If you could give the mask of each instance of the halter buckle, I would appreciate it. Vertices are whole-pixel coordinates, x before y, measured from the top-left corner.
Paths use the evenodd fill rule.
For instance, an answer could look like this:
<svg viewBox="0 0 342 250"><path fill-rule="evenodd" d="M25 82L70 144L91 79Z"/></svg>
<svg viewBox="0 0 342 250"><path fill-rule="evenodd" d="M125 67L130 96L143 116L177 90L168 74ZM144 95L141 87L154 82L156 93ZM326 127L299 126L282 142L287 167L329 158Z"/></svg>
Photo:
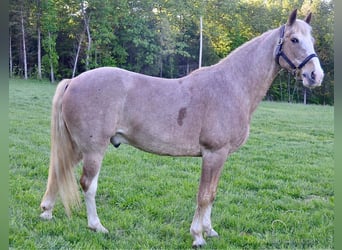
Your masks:
<svg viewBox="0 0 342 250"><path fill-rule="evenodd" d="M278 44L278 46L283 44L284 39L283 38L279 38L278 42L277 46Z"/></svg>
<svg viewBox="0 0 342 250"><path fill-rule="evenodd" d="M298 76L300 71L299 70L298 68L294 68L291 72L291 74L295 77L297 77Z"/></svg>

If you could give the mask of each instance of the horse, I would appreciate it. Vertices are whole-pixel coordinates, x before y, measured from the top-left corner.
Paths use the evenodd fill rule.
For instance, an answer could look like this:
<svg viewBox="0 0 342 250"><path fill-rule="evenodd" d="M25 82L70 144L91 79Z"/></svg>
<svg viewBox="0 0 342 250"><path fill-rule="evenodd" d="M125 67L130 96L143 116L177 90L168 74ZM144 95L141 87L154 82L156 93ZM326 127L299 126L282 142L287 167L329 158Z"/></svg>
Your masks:
<svg viewBox="0 0 342 250"><path fill-rule="evenodd" d="M289 15L286 23L279 27L269 30L240 46L215 65L200 68L181 78L167 79L149 76L114 67L101 67L84 72L73 79L64 79L57 85L52 104L51 129L51 149L49 170L46 191L41 202L41 219L51 219L57 195L60 194L67 216L71 214L71 209L80 204L79 188L74 173L74 167L82 161L83 165L80 182L85 198L88 226L91 230L107 233L108 231L101 223L97 213L95 198L101 165L106 149L111 144L118 148L121 144L127 144L144 151L160 155L202 157L201 175L197 197L197 205L190 228L190 233L193 239L193 247L199 247L206 243L203 236L217 237L218 233L213 229L211 221L211 210L216 195L219 178L224 164L229 156L244 144L248 138L251 118L254 111L262 100L277 74L282 69L290 71L302 80L303 85L309 88L320 86L323 80L324 74L314 48L314 41L310 24L311 12L303 19L297 19L297 8Z"/></svg>

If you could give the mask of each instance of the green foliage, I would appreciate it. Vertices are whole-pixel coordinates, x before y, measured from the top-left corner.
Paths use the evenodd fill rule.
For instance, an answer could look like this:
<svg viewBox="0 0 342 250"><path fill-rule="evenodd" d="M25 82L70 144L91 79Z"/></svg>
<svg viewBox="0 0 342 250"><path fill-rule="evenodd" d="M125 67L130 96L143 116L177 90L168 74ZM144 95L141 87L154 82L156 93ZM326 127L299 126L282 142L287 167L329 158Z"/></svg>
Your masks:
<svg viewBox="0 0 342 250"><path fill-rule="evenodd" d="M189 249L192 241L189 230L196 203L196 195L200 173L200 158L184 158L164 157L145 153L126 145L122 145L117 149L109 147L104 158L99 180L98 192L96 197L99 216L103 223L109 230L109 234L93 233L87 226L85 206L74 212L70 219L66 218L61 201L57 200L53 219L45 222L39 218L40 211L39 205L45 190L47 180L50 148L50 118L51 100L56 86L38 81L11 80L9 87L9 248L17 249ZM219 238L208 239L206 249L332 249L334 226L334 107L324 106L263 102L258 108L252 119L250 137L246 144L229 158L222 172L214 205L212 219L215 230L220 234ZM75 170L78 180L81 174L79 166Z"/></svg>
<svg viewBox="0 0 342 250"><path fill-rule="evenodd" d="M44 13L41 18L42 30L44 34L42 42L42 47L46 53L42 58L42 62L43 68L48 72L55 71L54 73L55 75L58 63L59 56L56 50L56 45L57 33L59 29L58 25L56 1L48 0L46 1L42 1L42 13ZM53 81L55 79L50 79Z"/></svg>
<svg viewBox="0 0 342 250"><path fill-rule="evenodd" d="M54 68L56 68L58 63L58 59L59 57L56 51L56 40L57 36L58 35L49 33L46 38L43 39L42 44L47 53L43 56L42 60L43 64L46 69L49 69L51 65L52 64Z"/></svg>

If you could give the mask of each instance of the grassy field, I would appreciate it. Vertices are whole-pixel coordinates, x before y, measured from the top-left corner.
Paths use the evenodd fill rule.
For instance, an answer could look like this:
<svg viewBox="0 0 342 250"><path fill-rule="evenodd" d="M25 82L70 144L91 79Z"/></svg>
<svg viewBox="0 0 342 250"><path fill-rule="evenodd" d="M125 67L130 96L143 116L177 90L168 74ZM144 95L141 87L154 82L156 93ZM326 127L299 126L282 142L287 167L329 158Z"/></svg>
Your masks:
<svg viewBox="0 0 342 250"><path fill-rule="evenodd" d="M85 205L73 213L71 219L67 219L60 201L56 204L54 218L50 221L44 221L39 218L40 211L39 205L45 190L48 171L50 131L50 108L55 86L45 82L11 80L9 87L9 119L10 123L9 146L9 177L10 192L9 203L9 246L13 249L183 249L191 247L192 240L189 230L196 204L196 196L200 174L200 158L178 158L157 156L123 145L118 149L108 148L100 174L97 198L98 213L103 224L110 232L109 234L94 233L87 228ZM249 140L240 150L232 155L226 163L219 184L217 197L213 209L212 220L215 230L220 234L219 238L208 239L205 249L268 249L280 248L303 249L333 249L334 193L333 187L334 173L333 142L334 136L333 107L263 102L258 108L253 118ZM76 170L76 177L80 177L80 166Z"/></svg>

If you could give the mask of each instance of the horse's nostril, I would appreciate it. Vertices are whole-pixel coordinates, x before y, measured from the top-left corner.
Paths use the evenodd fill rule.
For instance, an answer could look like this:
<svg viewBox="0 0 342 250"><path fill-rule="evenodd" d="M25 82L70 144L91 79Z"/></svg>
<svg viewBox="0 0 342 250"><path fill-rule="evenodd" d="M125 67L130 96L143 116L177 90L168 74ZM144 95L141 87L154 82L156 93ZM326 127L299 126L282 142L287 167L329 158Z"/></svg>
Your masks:
<svg viewBox="0 0 342 250"><path fill-rule="evenodd" d="M311 73L311 79L314 80L315 80L316 76L315 72L313 70Z"/></svg>
<svg viewBox="0 0 342 250"><path fill-rule="evenodd" d="M308 76L306 75L308 74L304 73L301 75L305 78Z"/></svg>

